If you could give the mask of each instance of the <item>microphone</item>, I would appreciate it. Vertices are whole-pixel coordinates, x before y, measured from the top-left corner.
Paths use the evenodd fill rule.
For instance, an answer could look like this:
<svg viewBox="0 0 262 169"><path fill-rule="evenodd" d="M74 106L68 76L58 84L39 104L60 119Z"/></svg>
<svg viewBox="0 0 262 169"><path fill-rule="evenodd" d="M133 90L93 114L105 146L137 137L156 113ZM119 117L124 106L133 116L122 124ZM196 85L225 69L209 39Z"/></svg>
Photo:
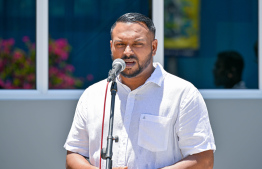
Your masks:
<svg viewBox="0 0 262 169"><path fill-rule="evenodd" d="M115 79L119 74L121 72L125 69L126 65L124 61L125 60L119 59L115 59L112 64L112 69L109 71L107 81L109 82L113 80L114 82L115 80Z"/></svg>

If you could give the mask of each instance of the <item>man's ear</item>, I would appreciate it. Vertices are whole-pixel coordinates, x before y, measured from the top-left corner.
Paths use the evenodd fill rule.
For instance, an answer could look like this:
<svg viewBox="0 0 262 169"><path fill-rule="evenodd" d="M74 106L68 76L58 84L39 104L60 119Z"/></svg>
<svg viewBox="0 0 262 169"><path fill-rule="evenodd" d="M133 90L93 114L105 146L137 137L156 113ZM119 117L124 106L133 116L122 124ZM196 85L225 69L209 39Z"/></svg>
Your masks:
<svg viewBox="0 0 262 169"><path fill-rule="evenodd" d="M156 53L158 44L158 40L156 39L155 38L152 42L152 55L153 57Z"/></svg>
<svg viewBox="0 0 262 169"><path fill-rule="evenodd" d="M112 43L113 43L111 39L110 41L110 47L112 50Z"/></svg>

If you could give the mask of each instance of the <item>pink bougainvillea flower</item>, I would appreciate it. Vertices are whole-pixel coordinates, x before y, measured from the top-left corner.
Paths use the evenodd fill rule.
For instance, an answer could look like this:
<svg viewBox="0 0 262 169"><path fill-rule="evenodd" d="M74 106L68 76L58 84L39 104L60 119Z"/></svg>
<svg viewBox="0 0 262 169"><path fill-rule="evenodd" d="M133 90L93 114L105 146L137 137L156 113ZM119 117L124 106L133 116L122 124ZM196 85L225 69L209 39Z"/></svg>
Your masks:
<svg viewBox="0 0 262 169"><path fill-rule="evenodd" d="M62 50L59 48L54 48L54 53L59 56L61 55Z"/></svg>
<svg viewBox="0 0 262 169"><path fill-rule="evenodd" d="M73 78L69 76L65 76L64 78L66 85L71 86L73 86L75 82Z"/></svg>
<svg viewBox="0 0 262 169"><path fill-rule="evenodd" d="M19 51L15 51L13 55L14 59L14 60L18 60L23 57L23 54Z"/></svg>
<svg viewBox="0 0 262 169"><path fill-rule="evenodd" d="M4 48L4 50L3 50L5 54L8 54L9 56L10 52L10 49L8 48Z"/></svg>
<svg viewBox="0 0 262 169"><path fill-rule="evenodd" d="M28 36L24 36L22 39L23 43L24 41L25 43L30 41L29 37Z"/></svg>
<svg viewBox="0 0 262 169"><path fill-rule="evenodd" d="M4 66L4 61L0 60L0 70L3 70ZM0 78L0 80L1 80L1 79Z"/></svg>
<svg viewBox="0 0 262 169"><path fill-rule="evenodd" d="M7 89L13 89L14 88L10 80L7 80L4 87Z"/></svg>
<svg viewBox="0 0 262 169"><path fill-rule="evenodd" d="M66 65L66 68L65 69L70 72L73 72L75 69L73 65Z"/></svg>
<svg viewBox="0 0 262 169"><path fill-rule="evenodd" d="M5 56L2 58L0 58L0 73L1 77L3 77L0 81L0 88L10 89L19 88L30 89L35 88L35 79L36 81L35 73L36 69L35 64L35 43L31 43L28 36L24 36L22 39L29 51L25 51L24 49L20 49L14 46L15 42L16 41L12 38L4 40L5 39L0 39L0 46L1 56ZM83 83L80 79L73 76L73 73L75 69L73 65L69 64L67 61L70 51L70 46L68 43L67 39L61 39L56 40L50 39L49 42L49 87L53 89L56 88L68 88L68 89L80 87ZM87 79L93 80L93 75L89 75Z"/></svg>
<svg viewBox="0 0 262 169"><path fill-rule="evenodd" d="M63 50L60 54L62 60L67 60L68 58L68 53L64 51Z"/></svg>
<svg viewBox="0 0 262 169"><path fill-rule="evenodd" d="M65 48L68 44L67 39L60 38L62 39L58 39L55 41L57 46L60 48Z"/></svg>
<svg viewBox="0 0 262 169"><path fill-rule="evenodd" d="M11 38L7 40L7 42L9 46L13 46L15 44L15 40L12 38Z"/></svg>
<svg viewBox="0 0 262 169"><path fill-rule="evenodd" d="M51 42L49 42L49 50L50 54L52 51L53 53L55 48L53 43Z"/></svg>
<svg viewBox="0 0 262 169"><path fill-rule="evenodd" d="M0 80L0 87L4 87L5 85L4 81L1 79Z"/></svg>
<svg viewBox="0 0 262 169"><path fill-rule="evenodd" d="M58 57L59 55L59 58L63 60L67 60L68 58L68 53L60 48L56 48L55 47L54 52Z"/></svg>
<svg viewBox="0 0 262 169"><path fill-rule="evenodd" d="M27 80L30 81L34 81L35 79L35 74L30 74L27 76Z"/></svg>
<svg viewBox="0 0 262 169"><path fill-rule="evenodd" d="M13 38L9 38L11 39L3 40L2 39L1 47L2 49L1 50L6 54L10 54L11 47L13 46L15 42Z"/></svg>
<svg viewBox="0 0 262 169"><path fill-rule="evenodd" d="M49 74L52 75L58 74L59 71L57 67L50 67L49 70Z"/></svg>
<svg viewBox="0 0 262 169"><path fill-rule="evenodd" d="M56 76L60 79L64 79L68 76L67 75L60 71L59 71Z"/></svg>
<svg viewBox="0 0 262 169"><path fill-rule="evenodd" d="M26 82L23 84L23 88L26 89L32 89L33 88L32 84Z"/></svg>
<svg viewBox="0 0 262 169"><path fill-rule="evenodd" d="M2 44L3 48L9 48L14 45L15 41L13 38L9 38L11 39L3 40L2 41L1 46Z"/></svg>
<svg viewBox="0 0 262 169"><path fill-rule="evenodd" d="M9 46L8 41L9 40L2 40L2 43L1 44L3 48L8 48L8 44Z"/></svg>
<svg viewBox="0 0 262 169"><path fill-rule="evenodd" d="M32 43L30 49L31 50L35 50L35 43Z"/></svg>
<svg viewBox="0 0 262 169"><path fill-rule="evenodd" d="M86 78L87 78L88 81L93 81L94 77L92 74L88 74Z"/></svg>

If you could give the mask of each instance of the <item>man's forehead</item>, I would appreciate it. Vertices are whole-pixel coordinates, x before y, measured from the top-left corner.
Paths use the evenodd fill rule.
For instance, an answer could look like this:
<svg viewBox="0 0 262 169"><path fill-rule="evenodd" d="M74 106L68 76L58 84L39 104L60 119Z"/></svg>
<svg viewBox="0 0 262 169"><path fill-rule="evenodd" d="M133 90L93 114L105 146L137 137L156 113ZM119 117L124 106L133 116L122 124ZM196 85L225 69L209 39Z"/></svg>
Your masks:
<svg viewBox="0 0 262 169"><path fill-rule="evenodd" d="M143 36L143 34L146 35L149 33L150 35L151 33L149 29L146 25L145 23L141 22L118 22L115 27L112 31L112 36L116 36L116 35L118 36L122 34L126 34L130 35L131 33L135 33L139 34ZM127 33L130 32L130 34Z"/></svg>
<svg viewBox="0 0 262 169"><path fill-rule="evenodd" d="M145 23L141 22L117 22L116 24L116 28L118 26L124 26L125 25L126 26L139 25L143 27L144 28L149 31L149 29Z"/></svg>
<svg viewBox="0 0 262 169"><path fill-rule="evenodd" d="M132 41L137 42L144 42L147 40L143 38L138 37L140 38L136 38ZM125 39L117 38L116 38L112 41L117 42L121 42L125 41Z"/></svg>

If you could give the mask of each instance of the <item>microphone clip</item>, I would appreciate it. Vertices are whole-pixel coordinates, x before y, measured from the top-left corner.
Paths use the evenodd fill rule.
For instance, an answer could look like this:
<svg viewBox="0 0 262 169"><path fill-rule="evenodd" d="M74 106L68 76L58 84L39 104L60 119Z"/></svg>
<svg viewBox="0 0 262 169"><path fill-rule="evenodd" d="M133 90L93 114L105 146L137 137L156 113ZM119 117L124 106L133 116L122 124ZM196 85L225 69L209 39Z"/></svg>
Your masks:
<svg viewBox="0 0 262 169"><path fill-rule="evenodd" d="M115 80L119 73L125 69L126 65L124 61L125 60L119 59L115 59L112 65L112 69L109 71L107 80L108 82L113 81L115 82Z"/></svg>
<svg viewBox="0 0 262 169"><path fill-rule="evenodd" d="M114 83L116 76L115 72L114 74L115 70L114 72L112 68L111 70L109 70L107 81L108 82L109 82L113 81Z"/></svg>

